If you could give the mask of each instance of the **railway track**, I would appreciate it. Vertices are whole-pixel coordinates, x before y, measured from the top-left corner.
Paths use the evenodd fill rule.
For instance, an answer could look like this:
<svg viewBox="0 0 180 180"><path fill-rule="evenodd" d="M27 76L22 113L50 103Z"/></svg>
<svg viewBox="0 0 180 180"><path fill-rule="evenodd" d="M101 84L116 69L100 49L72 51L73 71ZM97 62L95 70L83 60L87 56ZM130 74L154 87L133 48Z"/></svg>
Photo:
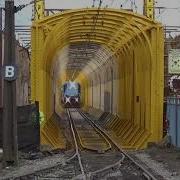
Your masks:
<svg viewBox="0 0 180 180"><path fill-rule="evenodd" d="M82 173L73 179L81 179L86 180L93 179L94 176L97 180L98 177L99 180L99 176L97 177L97 174L99 174L103 173L109 169L114 168L115 166L119 167L123 160L124 160L125 156L121 156L121 158L114 164L92 172L89 170L94 168L90 167L88 171L87 165L95 163L96 165L98 158L95 154L83 153L81 148L98 153L98 155L104 153L112 148L111 144L107 138L105 137L103 133L90 122L85 119L80 112L74 109L72 110L67 110L67 113L69 118L70 126L74 141L76 151L76 155L78 160L81 172ZM90 159L94 162L89 163L88 159ZM84 162L87 161L86 163Z"/></svg>
<svg viewBox="0 0 180 180"><path fill-rule="evenodd" d="M77 139L82 148L88 150L99 152L105 152L111 149L111 143L109 142L101 131L95 127L94 127L92 123L86 120L85 119L77 110L69 110L68 113L69 118L71 122L75 132L77 136Z"/></svg>
<svg viewBox="0 0 180 180"><path fill-rule="evenodd" d="M150 170L145 168L120 148L111 138L105 130L100 127L93 121L84 113L76 109L67 109L67 113L69 122L70 130L73 142L74 151L70 153L64 164L56 164L50 167L45 168L38 171L14 178L20 180L26 180L24 179L33 180L71 180L69 179L78 180L121 180L125 179L142 180L162 180L163 178L153 174Z"/></svg>
<svg viewBox="0 0 180 180"><path fill-rule="evenodd" d="M78 158L80 166L82 170L80 175L75 179L81 178L86 179L102 179L114 177L116 179L122 179L123 174L127 174L122 172L128 167L130 169L131 173L136 175L134 177L133 176L130 178L137 179L144 179L153 180L162 179L160 176L156 177L153 174L138 163L124 151L114 142L108 134L97 125L85 114L81 111L80 111L73 109L74 110L69 110L67 111L71 126L71 130L73 134L75 145L76 143L76 152L78 152ZM85 156L81 151L81 146L85 144L88 146L83 148L90 150L94 150L94 148L88 148L92 146L88 144L92 142L93 146L93 147L98 147L97 153L104 152L104 156L105 157L100 160L103 161L105 165L106 163L105 161L106 153L105 151L103 151L104 147L104 144L106 144L106 150L111 150L110 154L115 155L112 153L116 152L115 156L119 158L113 163L108 165L103 168L93 171L89 172L91 171L85 170L88 168L83 167L83 163L87 157L86 158L82 157ZM89 133L88 129L90 129L90 132L91 136L88 135ZM89 158L93 159L91 156L87 155ZM91 128L86 128L90 126L91 126ZM97 133L99 137L97 138ZM96 134L96 135L92 135L92 134ZM97 161L95 162L93 163L97 163ZM108 158L112 158L112 155L111 157ZM101 142L104 141L104 143ZM80 147L78 145L79 143ZM95 136L96 138L93 137ZM97 141L100 140L99 142Z"/></svg>

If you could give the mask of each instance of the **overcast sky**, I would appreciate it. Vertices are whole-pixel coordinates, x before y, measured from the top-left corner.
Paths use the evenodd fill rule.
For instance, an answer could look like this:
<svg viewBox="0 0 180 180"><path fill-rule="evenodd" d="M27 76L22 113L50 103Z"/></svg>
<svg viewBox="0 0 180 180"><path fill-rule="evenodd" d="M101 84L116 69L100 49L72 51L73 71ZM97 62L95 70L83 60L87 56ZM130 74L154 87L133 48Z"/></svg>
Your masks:
<svg viewBox="0 0 180 180"><path fill-rule="evenodd" d="M156 6L161 6L169 8L178 8L176 9L171 9L161 10L161 12L157 11L156 12L156 19L164 24L169 25L180 25L180 0L156 0ZM91 7L93 2L93 0L45 0L46 4L46 8L73 8ZM134 11L136 11L136 6L137 6L137 11L142 14L143 0L103 0L103 5L101 6L106 7L104 6L108 5L108 7L120 8L121 4L123 5L123 8L129 8L133 7ZM32 9L30 5L29 7L24 9L16 15L16 23L19 24L30 24L31 17L32 13ZM30 2L30 0L15 0L16 5L23 4ZM4 0L0 0L0 4L2 5L4 4ZM98 5L99 1L100 0L96 0L96 6ZM130 3L134 1L136 5L135 7L134 3L132 4Z"/></svg>

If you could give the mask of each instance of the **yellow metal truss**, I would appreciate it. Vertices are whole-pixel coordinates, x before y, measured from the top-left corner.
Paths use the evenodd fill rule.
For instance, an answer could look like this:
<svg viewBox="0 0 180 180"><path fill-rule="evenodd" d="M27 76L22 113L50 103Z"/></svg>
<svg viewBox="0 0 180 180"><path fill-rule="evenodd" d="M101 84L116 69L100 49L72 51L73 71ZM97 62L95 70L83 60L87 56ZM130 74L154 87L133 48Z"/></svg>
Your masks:
<svg viewBox="0 0 180 180"><path fill-rule="evenodd" d="M118 77L114 82L115 86L122 87L116 92L117 96L115 103L117 104L117 113L122 117L122 123L128 121L132 125L137 127L137 132L147 132L148 138L141 143L141 148L146 146L148 142L156 142L160 140L162 136L163 95L163 28L161 24L153 21L149 18L123 10L107 9L99 10L99 16L94 31L95 36L91 37L90 41L94 43L99 44L107 49L116 60L118 65L117 72ZM32 26L32 50L31 73L32 100L40 102L40 109L44 114L47 121L53 114L52 104L52 81L51 70L55 54L64 47L74 43L78 43L87 42L87 34L92 31L94 24L93 17L97 16L97 9L94 8L90 9L84 9L72 10L58 14L35 21ZM83 103L87 106L91 104L91 87L87 74L81 72L76 79L81 83L83 90ZM102 87L108 90L111 85L108 83ZM62 79L58 81L62 83L67 77L63 75ZM139 149L140 145L134 141L134 146ZM106 58L100 55L101 60Z"/></svg>
<svg viewBox="0 0 180 180"><path fill-rule="evenodd" d="M34 7L34 14L35 20L38 20L44 18L45 12L45 4L44 0L35 0Z"/></svg>
<svg viewBox="0 0 180 180"><path fill-rule="evenodd" d="M151 19L152 19L156 18L154 17L155 15L155 9L154 8L155 0L144 0L144 15Z"/></svg>

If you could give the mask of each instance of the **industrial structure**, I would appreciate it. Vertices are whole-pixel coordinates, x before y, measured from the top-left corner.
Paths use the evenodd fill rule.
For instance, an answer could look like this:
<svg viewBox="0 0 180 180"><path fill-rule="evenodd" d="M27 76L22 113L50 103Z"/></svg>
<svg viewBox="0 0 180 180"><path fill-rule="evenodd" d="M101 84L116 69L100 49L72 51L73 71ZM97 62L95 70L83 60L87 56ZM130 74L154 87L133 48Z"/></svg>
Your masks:
<svg viewBox="0 0 180 180"><path fill-rule="evenodd" d="M111 130L125 148L142 148L146 147L148 142L158 142L162 137L163 113L164 54L163 33L163 29L162 25L154 21L154 1L146 0L144 6L144 10L146 17L126 10L106 9L101 9L101 0L98 8L70 10L55 14L44 18L44 2L39 2L35 5L36 11L35 21L33 22L32 29L31 85L32 100L39 101L40 107L40 111L43 112L45 121L42 127L42 134L48 134L47 127L45 132L43 128L55 111L61 112L63 110L59 101L59 89L65 81L72 80L80 83L82 90L82 103L86 111L89 108L107 112L118 116L111 124ZM52 136L48 137L51 143Z"/></svg>
<svg viewBox="0 0 180 180"><path fill-rule="evenodd" d="M164 26L156 21L158 12L160 16L167 9L180 9L180 7L158 7L159 2L148 0L143 1L143 14L137 14L139 10L135 0L118 1L119 8L114 8L115 0L107 3L102 0L92 0L92 6L87 8L71 9L48 9L44 0L30 0L25 4L15 5L14 0L5 0L5 7L0 7L0 109L0 170L0 178L7 179L96 179L170 179L175 176L179 179L178 155L175 149L180 147L180 74L180 28L177 24L170 26ZM32 14L31 25L15 23L15 14L25 8L32 5ZM131 9L125 9L129 4ZM9 166L19 166L14 169ZM161 169L164 164L168 166Z"/></svg>
<svg viewBox="0 0 180 180"><path fill-rule="evenodd" d="M175 146L180 148L179 116L180 110L179 106L180 102L179 94L180 90L180 49L180 36L171 37L171 32L180 32L180 26L165 27L155 20L156 14L155 9L161 9L165 7L155 7L155 0L143 0L143 16L132 10L120 8L116 9L104 6L102 0L94 1L92 7L76 9L46 9L45 0L35 0L16 7L13 0L6 0L4 8L0 8L0 17L2 21L2 10L5 14L5 25L0 21L1 34L0 39L0 68L1 72L0 87L0 138L0 148L2 148L4 167L18 164L18 151L23 149L41 152L44 147L53 150L76 150L71 160L77 157L82 175L89 175L83 170L83 155L102 155L102 160L108 154L109 158L119 156L124 160L125 156L123 150L137 150L147 148L149 144L162 142L163 136L167 135L166 140ZM28 5L33 5L33 12L32 25L15 25L15 14ZM44 151L49 154L49 149ZM88 162L84 167L89 167ZM144 174L144 170L140 173Z"/></svg>

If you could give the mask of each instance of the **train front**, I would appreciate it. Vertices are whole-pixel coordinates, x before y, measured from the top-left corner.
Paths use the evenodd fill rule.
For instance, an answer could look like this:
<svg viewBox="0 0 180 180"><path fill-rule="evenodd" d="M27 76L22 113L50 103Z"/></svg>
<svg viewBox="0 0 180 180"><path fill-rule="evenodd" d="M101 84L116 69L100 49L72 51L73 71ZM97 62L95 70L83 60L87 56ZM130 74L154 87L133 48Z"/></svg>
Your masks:
<svg viewBox="0 0 180 180"><path fill-rule="evenodd" d="M80 84L76 82L72 82L70 81L68 82L67 82L63 85L61 95L61 102L64 108L79 108L80 106Z"/></svg>

